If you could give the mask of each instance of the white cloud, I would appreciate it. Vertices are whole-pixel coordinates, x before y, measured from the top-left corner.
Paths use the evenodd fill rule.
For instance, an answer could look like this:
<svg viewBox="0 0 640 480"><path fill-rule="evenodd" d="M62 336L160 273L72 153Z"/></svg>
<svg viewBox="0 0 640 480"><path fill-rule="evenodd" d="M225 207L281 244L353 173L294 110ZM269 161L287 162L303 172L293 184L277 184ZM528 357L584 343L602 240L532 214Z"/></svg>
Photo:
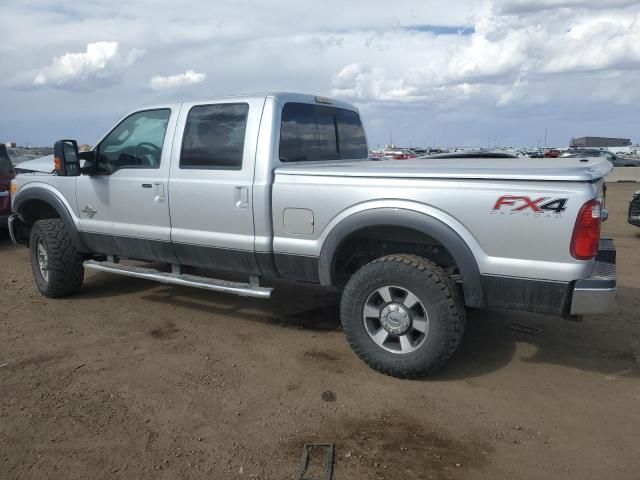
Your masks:
<svg viewBox="0 0 640 480"><path fill-rule="evenodd" d="M40 69L32 74L32 85L37 86L51 85L60 87L69 84L76 85L80 82L95 78L106 78L112 75L115 71L132 64L143 54L142 50L134 49L130 51L123 57L119 54L119 43L102 41L88 44L85 52L73 53L67 53L54 59L51 65Z"/></svg>
<svg viewBox="0 0 640 480"><path fill-rule="evenodd" d="M475 32L467 36L453 36L447 40L427 34L396 34L396 38L386 37L388 51L362 56L363 61L348 64L334 74L332 94L362 101L436 102L439 107L459 103L461 99L492 100L495 105L502 106L519 102L525 104L564 100L586 94L601 99L637 98L639 94L631 95L616 90L599 75L584 76L577 85L575 75L584 72L614 72L622 70L640 75L640 7L634 9L576 10L551 16L543 12L532 13L526 16L497 13L493 10L475 21ZM544 3L549 7L567 3L586 5L586 1L563 2L550 0ZM510 2L511 6L525 6L524 2ZM629 2L613 2L625 6ZM540 95L546 87L548 94ZM566 87L558 88L558 81Z"/></svg>
<svg viewBox="0 0 640 480"><path fill-rule="evenodd" d="M76 134L89 144L123 112L139 105L178 100L187 84L191 96L221 95L258 91L298 91L335 96L355 102L360 107L373 144L388 140L390 129L401 142L404 133L412 139L448 137L453 141L498 136L529 139L544 125L552 136L553 118L563 133L553 132L554 139L589 134L637 137L640 127L637 106L640 101L640 2L629 0L395 0L391 9L388 0L369 0L366 5L342 0L327 0L310 15L308 2L243 0L192 0L188 9L178 2L169 2L157 9L156 0L125 2L90 0L74 3L69 0L1 0L5 43L0 41L0 56L11 73L0 76L0 103L12 116L0 116L0 129L11 137L49 140L84 129ZM47 122L47 113L55 109L59 122ZM193 82L215 72L215 81ZM93 107L78 111L76 99ZM96 32L111 42L96 43ZM129 50L133 45L147 52L142 60L138 50ZM73 130L53 134L72 124ZM42 25L56 25L56 29L42 29Z"/></svg>
<svg viewBox="0 0 640 480"><path fill-rule="evenodd" d="M496 5L502 14L526 13L563 8L576 8L605 9L632 6L637 4L637 0L538 0L534 1L530 0L497 0Z"/></svg>
<svg viewBox="0 0 640 480"><path fill-rule="evenodd" d="M188 70L184 73L170 76L163 76L157 75L152 77L149 82L150 89L158 90L179 87L200 83L204 81L206 77L206 73L197 73L193 70Z"/></svg>

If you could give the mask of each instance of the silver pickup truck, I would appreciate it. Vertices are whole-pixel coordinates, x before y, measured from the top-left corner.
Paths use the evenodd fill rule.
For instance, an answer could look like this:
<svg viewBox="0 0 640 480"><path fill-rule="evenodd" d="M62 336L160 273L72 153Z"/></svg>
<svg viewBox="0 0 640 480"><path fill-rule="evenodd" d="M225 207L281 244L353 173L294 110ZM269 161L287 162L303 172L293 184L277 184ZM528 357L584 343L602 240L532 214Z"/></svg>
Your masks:
<svg viewBox="0 0 640 480"><path fill-rule="evenodd" d="M426 375L443 366L455 351L464 332L466 307L519 309L567 317L608 311L615 301L615 250L611 240L600 238L601 221L606 218L603 178L612 166L603 158L536 159L510 158L458 158L370 161L366 138L356 107L324 97L274 93L159 105L135 111L122 119L88 152L79 153L74 140L61 140L55 144L55 174L19 174L12 183L14 215L8 221L14 242L30 246L34 281L44 296L58 297L79 291L87 269L255 297L271 296L263 280L284 279L336 288L342 292L341 323L352 349L374 369L400 378ZM224 272L246 275L246 283L223 280ZM149 265L127 259L155 262Z"/></svg>

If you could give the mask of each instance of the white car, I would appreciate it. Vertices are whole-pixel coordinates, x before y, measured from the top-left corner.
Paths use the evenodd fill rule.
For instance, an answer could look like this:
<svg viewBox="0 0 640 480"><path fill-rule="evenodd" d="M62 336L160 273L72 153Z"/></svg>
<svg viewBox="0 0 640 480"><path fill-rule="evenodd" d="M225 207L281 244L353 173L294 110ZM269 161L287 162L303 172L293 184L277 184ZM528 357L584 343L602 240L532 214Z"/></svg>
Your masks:
<svg viewBox="0 0 640 480"><path fill-rule="evenodd" d="M55 172L54 159L54 155L48 155L43 157L32 160L25 161L18 164L14 167L16 174L33 173L41 173L52 174Z"/></svg>

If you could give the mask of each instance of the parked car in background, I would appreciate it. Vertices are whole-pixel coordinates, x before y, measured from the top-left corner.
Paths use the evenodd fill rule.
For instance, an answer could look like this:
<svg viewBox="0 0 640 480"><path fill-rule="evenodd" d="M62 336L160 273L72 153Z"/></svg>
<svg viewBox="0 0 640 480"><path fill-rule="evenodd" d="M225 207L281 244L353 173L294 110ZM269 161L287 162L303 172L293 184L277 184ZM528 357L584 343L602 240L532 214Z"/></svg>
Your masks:
<svg viewBox="0 0 640 480"><path fill-rule="evenodd" d="M630 158L624 158L605 150L587 149L576 149L565 152L562 156L564 158L591 157L603 157L610 161L615 167L640 167L640 159Z"/></svg>
<svg viewBox="0 0 640 480"><path fill-rule="evenodd" d="M560 150L556 149L549 149L543 154L544 158L555 158L560 157L562 153Z"/></svg>
<svg viewBox="0 0 640 480"><path fill-rule="evenodd" d="M431 154L425 155L417 158L426 159L459 159L463 158L476 159L499 158L520 158L512 153L501 151L477 150L468 150L463 152Z"/></svg>
<svg viewBox="0 0 640 480"><path fill-rule="evenodd" d="M51 155L53 152L52 148L44 147L46 148L33 148L11 147L7 147L7 154L11 161L14 166L24 162L40 158L47 155Z"/></svg>
<svg viewBox="0 0 640 480"><path fill-rule="evenodd" d="M629 206L628 215L628 223L636 226L640 227L640 191L636 191L634 194Z"/></svg>
<svg viewBox="0 0 640 480"><path fill-rule="evenodd" d="M7 221L11 213L10 184L15 175L12 163L8 155L7 148L5 145L0 145L0 229L4 231L7 227Z"/></svg>
<svg viewBox="0 0 640 480"><path fill-rule="evenodd" d="M55 168L54 159L53 155L48 155L46 156L22 162L15 166L14 169L16 174L33 173L42 173L51 174L55 173Z"/></svg>
<svg viewBox="0 0 640 480"><path fill-rule="evenodd" d="M382 158L388 159L399 160L406 160L416 158L416 154L414 154L411 150L407 149L389 149L385 150Z"/></svg>

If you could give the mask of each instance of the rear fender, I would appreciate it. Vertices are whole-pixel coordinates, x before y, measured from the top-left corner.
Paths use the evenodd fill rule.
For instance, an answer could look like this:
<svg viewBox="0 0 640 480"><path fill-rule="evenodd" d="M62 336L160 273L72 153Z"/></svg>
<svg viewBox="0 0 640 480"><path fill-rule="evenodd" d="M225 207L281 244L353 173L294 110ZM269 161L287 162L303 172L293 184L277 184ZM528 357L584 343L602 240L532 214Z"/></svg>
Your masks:
<svg viewBox="0 0 640 480"><path fill-rule="evenodd" d="M468 244L457 231L443 221L433 216L410 208L402 202L398 202L398 207L378 207L361 210L346 216L336 223L332 225L322 244L319 262L319 273L321 285L333 285L332 272L336 254L341 243L351 234L364 228L379 225L404 227L418 231L435 239L445 246L454 259L460 272L466 304L471 307L480 308L485 306L481 278L477 262Z"/></svg>

